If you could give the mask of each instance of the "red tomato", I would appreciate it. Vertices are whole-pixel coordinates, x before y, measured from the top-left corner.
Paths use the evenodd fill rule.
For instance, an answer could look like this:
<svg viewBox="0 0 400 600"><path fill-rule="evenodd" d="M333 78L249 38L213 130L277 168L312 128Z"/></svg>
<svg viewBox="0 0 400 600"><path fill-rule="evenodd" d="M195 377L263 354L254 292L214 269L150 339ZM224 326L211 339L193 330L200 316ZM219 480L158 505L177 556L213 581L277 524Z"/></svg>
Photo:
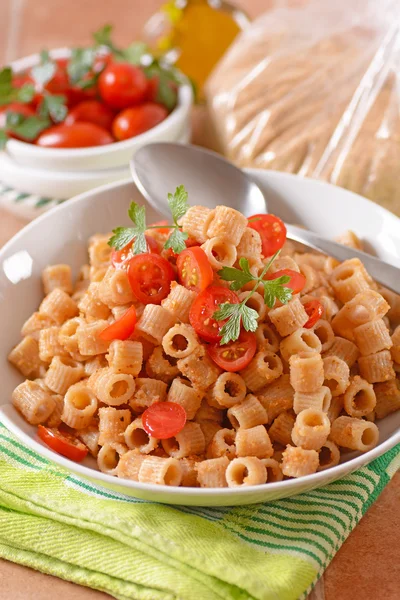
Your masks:
<svg viewBox="0 0 400 600"><path fill-rule="evenodd" d="M190 308L189 319L192 326L200 337L209 342L219 342L221 338L220 332L226 321L215 321L212 316L220 307L222 303L238 304L239 300L236 294L232 291L226 288L214 286L210 286L198 295Z"/></svg>
<svg viewBox="0 0 400 600"><path fill-rule="evenodd" d="M89 122L99 126L109 131L111 130L111 127L114 117L113 111L102 103L96 100L88 100L78 103L74 108L70 110L65 120L65 125L71 125L77 122Z"/></svg>
<svg viewBox="0 0 400 600"><path fill-rule="evenodd" d="M260 234L262 243L262 251L264 256L271 256L281 249L285 242L286 238L286 228L283 222L276 216L269 214L256 214L249 218L248 226L256 231Z"/></svg>
<svg viewBox="0 0 400 600"><path fill-rule="evenodd" d="M175 278L175 274L172 267L169 262L157 254L144 253L136 255L130 259L127 272L131 288L136 298L145 304L160 304L163 299L166 298L170 290L170 284Z"/></svg>
<svg viewBox="0 0 400 600"><path fill-rule="evenodd" d="M186 410L180 405L173 402L166 401L153 404L143 412L142 419L143 429L151 436L158 439L167 439L175 436L182 430L186 422Z"/></svg>
<svg viewBox="0 0 400 600"><path fill-rule="evenodd" d="M177 264L179 280L185 287L193 291L200 292L206 288L212 283L214 274L212 268L204 251L199 247L191 247L180 253L177 260Z"/></svg>
<svg viewBox="0 0 400 600"><path fill-rule="evenodd" d="M304 328L312 328L315 324L322 316L324 310L323 306L319 300L315 299L305 304L304 308L306 312L310 319L305 323Z"/></svg>
<svg viewBox="0 0 400 600"><path fill-rule="evenodd" d="M141 68L127 63L110 63L101 74L98 81L99 91L102 98L110 107L117 109L123 109L144 101L146 96L147 88L147 80Z"/></svg>
<svg viewBox="0 0 400 600"><path fill-rule="evenodd" d="M47 428L39 424L38 429L38 435L41 440L54 451L76 462L80 462L85 458L88 453L88 448L81 442L66 432L62 434L57 428Z"/></svg>
<svg viewBox="0 0 400 600"><path fill-rule="evenodd" d="M108 131L92 123L78 122L71 125L60 124L52 127L41 133L36 143L41 147L58 148L77 148L98 146L112 143L114 140Z"/></svg>
<svg viewBox="0 0 400 600"><path fill-rule="evenodd" d="M162 220L151 224L149 227L152 228L157 227L154 232L161 234L167 234L171 228L172 227L167 224L170 223L166 220Z"/></svg>
<svg viewBox="0 0 400 600"><path fill-rule="evenodd" d="M134 330L137 320L135 307L131 306L122 316L109 326L99 333L98 337L103 340L107 341L118 340L125 340L129 338L132 334Z"/></svg>
<svg viewBox="0 0 400 600"><path fill-rule="evenodd" d="M214 362L220 367L226 371L231 372L236 372L245 368L250 362L255 355L257 346L255 334L251 332L242 331L237 341L235 341L221 346L217 343L208 346L207 351Z"/></svg>
<svg viewBox="0 0 400 600"><path fill-rule="evenodd" d="M23 85L28 84L33 84L33 80L31 76L29 74L25 73L23 74L14 74L12 80L12 86L15 88L21 88Z"/></svg>
<svg viewBox="0 0 400 600"><path fill-rule="evenodd" d="M16 113L21 115L25 117L31 117L36 115L35 111L31 107L26 104L15 102L5 106L0 107L0 129L6 127L7 113ZM25 141L25 137L19 136L11 132L7 132L10 136L20 140ZM26 140L31 142L33 140Z"/></svg>
<svg viewBox="0 0 400 600"><path fill-rule="evenodd" d="M300 273L290 269L282 269L274 273L268 274L264 279L271 280L276 279L282 276L290 276L290 281L282 285L288 288L292 289L294 294L298 293L305 287L306 279L304 275Z"/></svg>
<svg viewBox="0 0 400 600"><path fill-rule="evenodd" d="M175 265L179 254L175 253L172 248L168 248L167 250L162 250L162 255L169 261L173 264ZM186 248L190 248L196 246L200 246L200 243L198 242L193 238L188 237L185 241Z"/></svg>
<svg viewBox="0 0 400 600"><path fill-rule="evenodd" d="M126 246L120 250L113 250L111 257L111 262L115 268L127 268L127 263L134 255L132 251L131 252L133 241ZM160 254L160 250L156 240L155 240L149 236L145 236L148 247L150 253Z"/></svg>
<svg viewBox="0 0 400 600"><path fill-rule="evenodd" d="M159 104L151 103L146 103L141 105L125 109L115 118L112 128L113 133L116 139L121 141L131 138L144 132L154 127L163 121L168 115L166 108Z"/></svg>
<svg viewBox="0 0 400 600"><path fill-rule="evenodd" d="M158 76L155 75L148 80L147 99L151 102L160 102L159 95L158 97L159 85L160 81ZM176 83L172 81L167 83L175 96L175 104L177 100L178 88Z"/></svg>

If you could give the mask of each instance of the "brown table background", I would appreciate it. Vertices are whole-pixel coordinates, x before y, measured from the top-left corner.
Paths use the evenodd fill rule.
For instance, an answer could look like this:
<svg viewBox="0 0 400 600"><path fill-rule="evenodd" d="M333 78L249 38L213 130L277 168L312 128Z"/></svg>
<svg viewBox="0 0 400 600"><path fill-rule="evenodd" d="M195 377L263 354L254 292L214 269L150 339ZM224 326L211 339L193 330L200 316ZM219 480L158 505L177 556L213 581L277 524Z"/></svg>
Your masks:
<svg viewBox="0 0 400 600"><path fill-rule="evenodd" d="M90 33L109 21L114 24L116 37L120 43L128 43L139 36L144 22L161 5L161 0L0 0L0 65L41 49L71 45L83 45L90 42ZM400 597L400 474L396 475L339 551L326 571L314 595L315 600L396 600ZM109 596L32 570L0 559L0 598L12 600L55 600L106 600ZM10 215L0 208L0 247L25 224L23 220ZM206 145L211 144L205 135L204 114L202 109L196 109L194 116L194 142ZM253 17L268 9L275 0L236 0Z"/></svg>

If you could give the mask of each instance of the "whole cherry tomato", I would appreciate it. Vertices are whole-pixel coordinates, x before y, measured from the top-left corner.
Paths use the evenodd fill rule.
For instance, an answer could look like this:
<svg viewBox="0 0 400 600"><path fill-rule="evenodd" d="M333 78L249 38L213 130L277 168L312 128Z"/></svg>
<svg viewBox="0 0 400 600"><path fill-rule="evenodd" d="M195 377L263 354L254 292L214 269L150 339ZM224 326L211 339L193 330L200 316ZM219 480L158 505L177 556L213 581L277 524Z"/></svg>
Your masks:
<svg viewBox="0 0 400 600"><path fill-rule="evenodd" d="M260 235L262 243L262 252L265 257L271 256L281 249L286 240L286 228L281 219L271 214L256 214L249 218L248 226L258 232Z"/></svg>
<svg viewBox="0 0 400 600"><path fill-rule="evenodd" d="M130 285L133 293L138 300L145 304L160 304L163 299L169 294L171 282L175 279L175 274L173 269L169 262L157 254L145 253L133 256L129 261L127 272Z"/></svg>
<svg viewBox="0 0 400 600"><path fill-rule="evenodd" d="M236 372L245 368L250 362L255 355L257 346L255 334L251 332L242 331L237 341L230 342L221 346L219 343L210 344L207 348L208 353L214 362L220 367L226 371L231 372Z"/></svg>
<svg viewBox="0 0 400 600"><path fill-rule="evenodd" d="M190 323L200 337L205 340L211 342L218 342L222 339L220 332L226 321L217 321L213 318L213 314L219 309L221 304L227 303L234 304L239 304L239 297L232 291L224 287L210 286L198 295L195 299L190 309L189 316Z"/></svg>
<svg viewBox="0 0 400 600"><path fill-rule="evenodd" d="M71 125L77 122L88 122L99 126L111 132L111 127L114 117L113 111L108 107L102 103L96 100L87 100L81 102L71 109L65 120L65 125Z"/></svg>
<svg viewBox="0 0 400 600"><path fill-rule="evenodd" d="M203 249L199 247L195 246L182 251L179 255L177 261L178 274L181 284L192 291L201 292L211 284L213 280L214 274L213 270Z"/></svg>
<svg viewBox="0 0 400 600"><path fill-rule="evenodd" d="M117 109L122 109L139 103L145 100L147 89L147 80L141 68L127 63L112 63L104 69L99 78L98 84L101 97L110 107Z"/></svg>
<svg viewBox="0 0 400 600"><path fill-rule="evenodd" d="M10 113L16 113L25 117L32 117L36 114L33 108L26 104L20 103L15 102L5 106L0 107L0 129L6 128L7 114ZM14 133L7 131L10 136L24 141L25 139L23 136L19 136ZM27 141L31 141L33 140L25 140Z"/></svg>
<svg viewBox="0 0 400 600"><path fill-rule="evenodd" d="M113 123L112 131L117 140L125 140L145 132L160 123L168 116L168 112L165 107L159 104L149 102L144 104L126 109L117 115Z"/></svg>
<svg viewBox="0 0 400 600"><path fill-rule="evenodd" d="M68 125L62 124L54 126L41 133L36 143L41 147L56 148L78 148L104 145L112 143L114 140L109 132L95 124L83 122L77 122L72 125Z"/></svg>

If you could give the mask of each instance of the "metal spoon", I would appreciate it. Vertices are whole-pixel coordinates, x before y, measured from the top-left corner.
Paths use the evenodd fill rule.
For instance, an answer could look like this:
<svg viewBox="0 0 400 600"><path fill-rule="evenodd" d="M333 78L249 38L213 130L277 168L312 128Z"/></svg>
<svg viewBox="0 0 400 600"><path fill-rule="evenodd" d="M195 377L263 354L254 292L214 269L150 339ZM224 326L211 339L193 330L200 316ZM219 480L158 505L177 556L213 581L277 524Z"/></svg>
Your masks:
<svg viewBox="0 0 400 600"><path fill-rule="evenodd" d="M131 162L131 170L135 183L140 191L152 206L166 217L170 214L167 201L167 194L179 184L183 183L188 191L191 204L207 206L213 208L219 204L224 204L236 209L248 216L257 213L268 213L267 200L258 185L243 171L218 154L195 146L164 142L146 145L136 152ZM356 257L360 259L374 279L391 290L400 293L400 269L364 252L350 248L322 237L310 231L287 224L287 237L341 261Z"/></svg>

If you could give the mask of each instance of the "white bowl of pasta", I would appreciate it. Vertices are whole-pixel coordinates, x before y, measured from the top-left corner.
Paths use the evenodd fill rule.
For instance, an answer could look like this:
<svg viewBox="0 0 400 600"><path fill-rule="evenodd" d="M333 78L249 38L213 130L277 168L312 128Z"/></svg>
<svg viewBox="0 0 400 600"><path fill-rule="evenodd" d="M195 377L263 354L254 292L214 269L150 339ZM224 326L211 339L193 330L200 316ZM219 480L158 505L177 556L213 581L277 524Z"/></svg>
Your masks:
<svg viewBox="0 0 400 600"><path fill-rule="evenodd" d="M156 258L157 289L148 286L129 258L129 270L111 267L104 234L128 222L127 211L132 199L146 208L147 224L161 219L146 202L130 180L92 190L41 216L13 238L0 252L0 280L2 347L0 366L3 392L0 401L0 420L29 448L85 478L126 495L167 503L206 506L236 505L275 500L324 485L366 464L400 442L400 402L396 374L400 369L400 330L394 331L400 315L400 298L376 287L359 265L343 268L330 261L296 253L288 245L270 271L302 267L304 289L287 303L271 308L259 305L263 297L253 295L248 307L259 311L254 350L248 363L230 369L210 352L220 344L199 336L190 312L199 294L186 289L193 284L178 261L180 283L168 288L177 273L170 267L167 292ZM390 262L400 264L400 222L397 217L361 197L327 184L280 173L250 170L266 194L270 211L288 222L298 223L330 238L352 229L370 250ZM264 264L254 253L261 238L253 233L242 236L248 222L224 209L218 214L187 212L182 228L198 241L215 270L243 256L252 264L252 278L259 276ZM150 248L165 241L165 230L148 230ZM314 314L308 304L317 298L323 314L315 326L309 321ZM61 428L67 439L55 440L45 430ZM79 436L79 446L72 445L70 435ZM250 281L237 294L250 293ZM243 358L234 346L233 361ZM162 259L171 261L171 254L162 250ZM226 291L219 278L212 284ZM114 253L114 265L125 258ZM143 254L133 257L140 268ZM42 273L47 296L43 303ZM343 280L358 281L343 288ZM146 302L145 294L151 294L153 301ZM131 314L138 312L136 326ZM234 217L228 232L225 224ZM199 258L198 250L187 255ZM87 253L90 241L90 266Z"/></svg>

